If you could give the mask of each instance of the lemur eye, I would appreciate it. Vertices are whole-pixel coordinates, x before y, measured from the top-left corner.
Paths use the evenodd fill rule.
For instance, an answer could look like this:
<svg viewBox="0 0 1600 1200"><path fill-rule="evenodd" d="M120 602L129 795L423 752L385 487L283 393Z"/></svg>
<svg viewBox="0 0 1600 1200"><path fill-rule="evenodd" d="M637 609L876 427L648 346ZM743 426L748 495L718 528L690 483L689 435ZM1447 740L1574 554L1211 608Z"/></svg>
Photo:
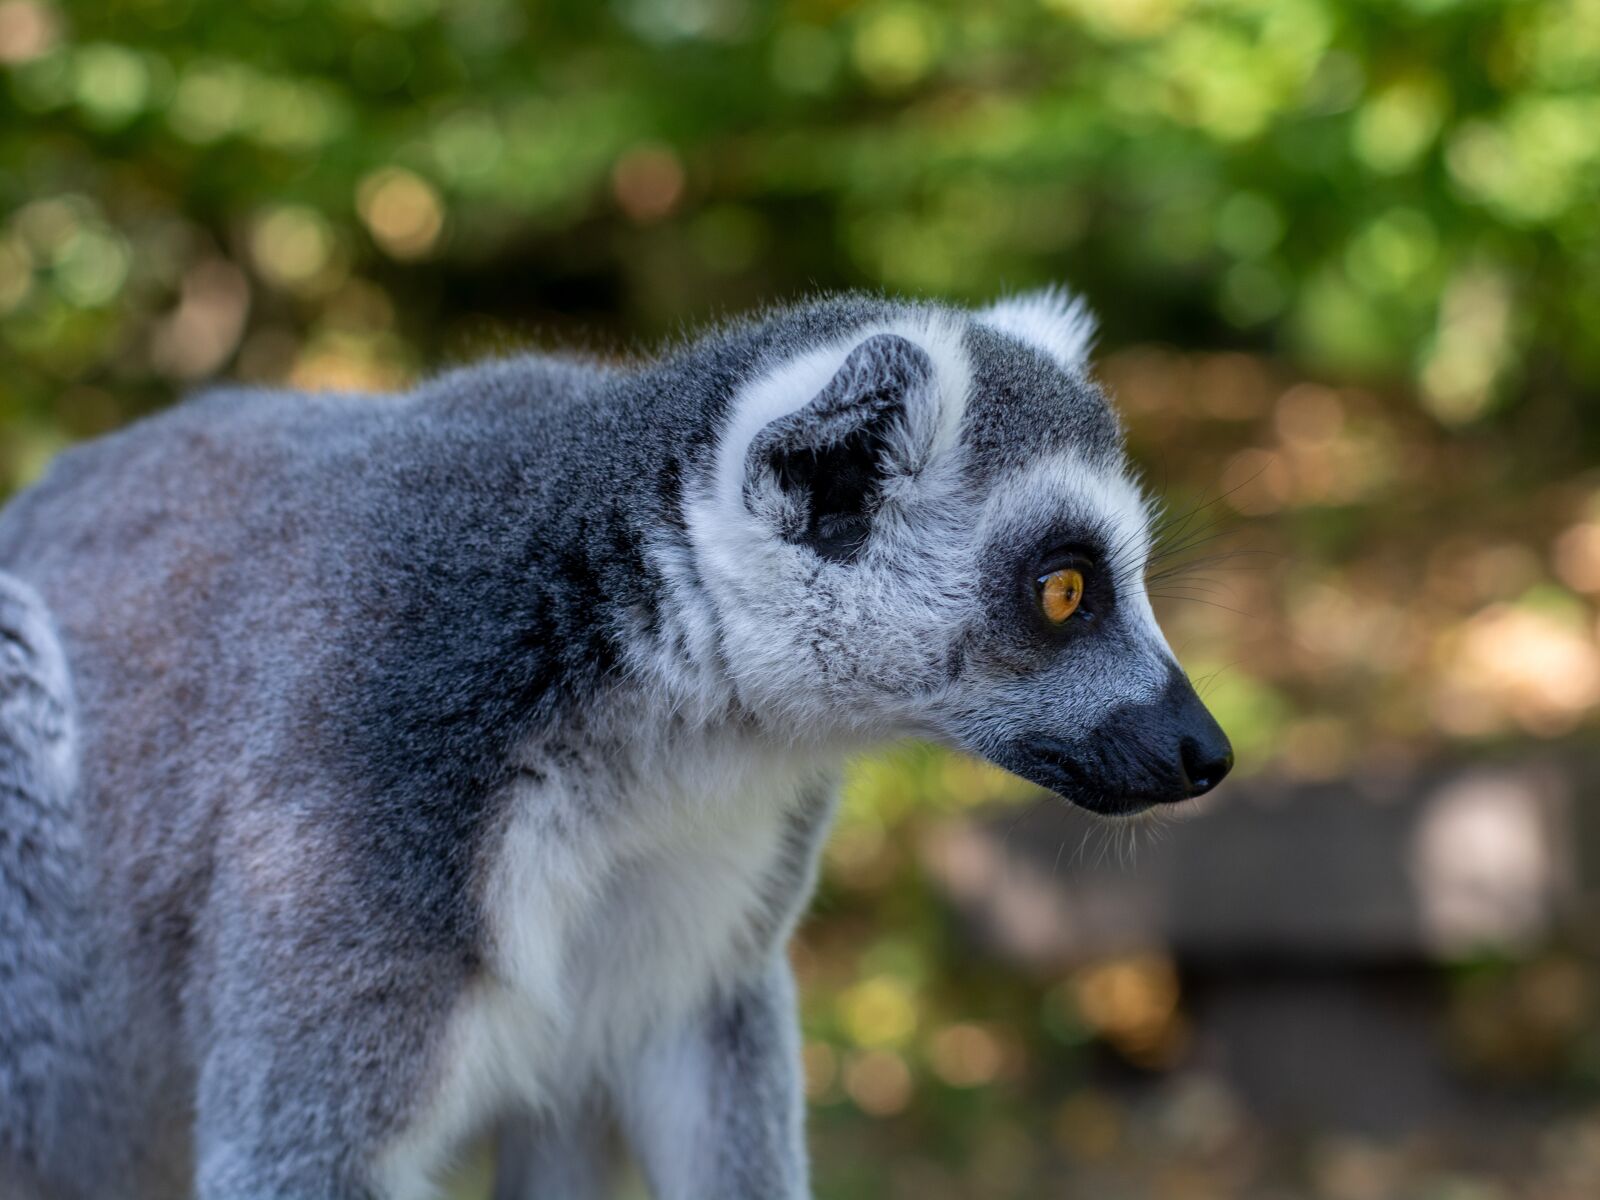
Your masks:
<svg viewBox="0 0 1600 1200"><path fill-rule="evenodd" d="M1084 595L1085 579L1082 571L1071 567L1054 570L1038 579L1039 599L1040 606L1046 618L1053 624L1060 625L1069 619L1078 609Z"/></svg>

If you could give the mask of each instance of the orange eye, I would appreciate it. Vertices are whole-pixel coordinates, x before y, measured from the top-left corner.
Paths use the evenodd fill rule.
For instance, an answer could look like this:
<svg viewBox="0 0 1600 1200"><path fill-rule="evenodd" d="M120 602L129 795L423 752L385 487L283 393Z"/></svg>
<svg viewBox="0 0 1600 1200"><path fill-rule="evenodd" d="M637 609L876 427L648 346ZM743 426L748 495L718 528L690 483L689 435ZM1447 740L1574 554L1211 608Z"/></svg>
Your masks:
<svg viewBox="0 0 1600 1200"><path fill-rule="evenodd" d="M1083 572L1072 568L1062 568L1042 577L1039 582L1040 592L1040 604L1045 617L1053 624L1062 624L1079 608L1084 592L1085 582Z"/></svg>

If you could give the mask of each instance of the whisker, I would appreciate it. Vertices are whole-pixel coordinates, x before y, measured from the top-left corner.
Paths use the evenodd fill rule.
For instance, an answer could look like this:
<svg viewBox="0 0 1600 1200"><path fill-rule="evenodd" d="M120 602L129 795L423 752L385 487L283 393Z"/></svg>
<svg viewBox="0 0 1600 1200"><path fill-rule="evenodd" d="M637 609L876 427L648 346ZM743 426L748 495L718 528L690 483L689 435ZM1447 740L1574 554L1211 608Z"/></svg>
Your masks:
<svg viewBox="0 0 1600 1200"><path fill-rule="evenodd" d="M1156 586L1167 588L1181 588L1200 592L1209 595L1214 594L1233 595L1235 591L1233 587L1223 582L1202 578L1194 581L1176 579L1164 581Z"/></svg>
<svg viewBox="0 0 1600 1200"><path fill-rule="evenodd" d="M1196 692L1203 700L1206 693L1211 690L1215 683L1226 672L1239 664L1240 660L1235 659L1225 664L1208 673L1200 680L1192 682Z"/></svg>
<svg viewBox="0 0 1600 1200"><path fill-rule="evenodd" d="M1077 848L1069 865L1074 863L1079 867L1087 866L1085 854L1092 833L1095 827L1091 825L1085 828L1081 837Z"/></svg>
<svg viewBox="0 0 1600 1200"><path fill-rule="evenodd" d="M1220 569L1235 570L1254 569L1257 564L1229 565L1236 559L1256 557L1266 557L1283 560L1288 556L1280 552L1254 548L1240 548L1200 556L1167 566L1158 571L1147 573L1147 580L1159 579L1167 575L1183 573L1197 569Z"/></svg>
<svg viewBox="0 0 1600 1200"><path fill-rule="evenodd" d="M1201 596L1184 595L1161 592L1153 592L1149 594L1154 598L1188 601L1219 609L1241 617L1247 617L1251 615L1242 610L1210 600Z"/></svg>

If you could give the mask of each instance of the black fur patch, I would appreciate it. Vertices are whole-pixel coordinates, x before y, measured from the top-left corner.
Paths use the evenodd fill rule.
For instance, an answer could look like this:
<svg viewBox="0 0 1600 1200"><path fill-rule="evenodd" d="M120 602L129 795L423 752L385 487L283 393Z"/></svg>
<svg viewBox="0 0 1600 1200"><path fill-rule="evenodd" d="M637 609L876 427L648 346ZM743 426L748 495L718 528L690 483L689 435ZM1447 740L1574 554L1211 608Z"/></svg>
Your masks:
<svg viewBox="0 0 1600 1200"><path fill-rule="evenodd" d="M913 393L933 385L934 367L926 352L900 336L880 333L854 348L829 384L807 405L772 422L753 439L747 461L751 472L769 474L806 515L802 526L782 531L788 539L812 548L820 556L833 562L853 562L867 542L886 473L893 468L888 459L891 436Z"/></svg>

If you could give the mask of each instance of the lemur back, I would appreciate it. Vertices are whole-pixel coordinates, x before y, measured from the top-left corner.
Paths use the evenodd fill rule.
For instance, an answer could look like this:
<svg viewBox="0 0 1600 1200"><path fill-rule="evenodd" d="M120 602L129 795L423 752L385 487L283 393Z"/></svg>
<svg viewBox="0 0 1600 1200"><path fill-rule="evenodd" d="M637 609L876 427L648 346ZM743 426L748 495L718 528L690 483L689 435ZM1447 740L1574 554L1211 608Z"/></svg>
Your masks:
<svg viewBox="0 0 1600 1200"><path fill-rule="evenodd" d="M983 755L1091 807L1122 809L1191 794L1219 778L1226 745L1176 670L1144 601L1145 505L1125 473L1117 422L1083 371L1087 316L1053 294L978 313L847 296L728 326L635 368L528 357L451 372L403 396L310 396L243 390L214 393L67 454L0 521L0 721L0 948L23 1002L0 1006L0 1167L45 1198L91 1195L238 1197L421 1197L466 1138L509 1120L526 1133L500 1194L603 1194L620 1131L660 1197L802 1196L807 1188L787 938L812 888L838 764L849 751L897 736L929 736ZM1043 565L1078 579L1072 626L1040 624L1030 581Z"/></svg>

